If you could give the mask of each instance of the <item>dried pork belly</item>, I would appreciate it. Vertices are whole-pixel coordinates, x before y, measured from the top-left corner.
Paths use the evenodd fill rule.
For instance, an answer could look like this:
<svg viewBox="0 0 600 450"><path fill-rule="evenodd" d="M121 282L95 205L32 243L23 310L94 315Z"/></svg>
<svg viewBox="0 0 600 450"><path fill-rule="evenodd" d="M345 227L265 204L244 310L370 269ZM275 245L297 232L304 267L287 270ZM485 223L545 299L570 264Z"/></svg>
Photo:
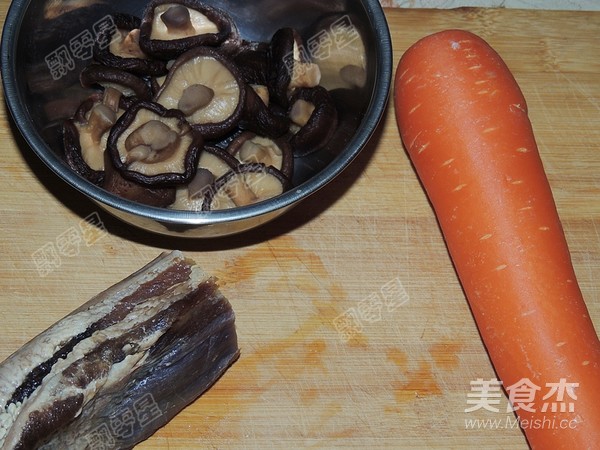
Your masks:
<svg viewBox="0 0 600 450"><path fill-rule="evenodd" d="M212 385L239 356L232 307L219 291L215 281L179 252L163 254L137 272L98 295L23 346L0 365L0 449L74 449L111 448L126 449L147 438Z"/></svg>

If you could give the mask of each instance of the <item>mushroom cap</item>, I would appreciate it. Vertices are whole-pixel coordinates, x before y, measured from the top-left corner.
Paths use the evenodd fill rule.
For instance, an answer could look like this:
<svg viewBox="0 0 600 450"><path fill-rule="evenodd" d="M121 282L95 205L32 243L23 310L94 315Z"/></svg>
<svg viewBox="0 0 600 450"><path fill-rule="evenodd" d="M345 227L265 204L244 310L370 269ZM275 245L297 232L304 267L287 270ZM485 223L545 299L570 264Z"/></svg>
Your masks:
<svg viewBox="0 0 600 450"><path fill-rule="evenodd" d="M113 53L112 49L117 45L112 35L114 28L108 28L99 34L94 47L94 60L103 65L123 70L139 76L158 76L167 74L166 61L154 59L147 56L141 57L124 56ZM115 13L112 17L119 33L119 42L124 39L124 34L139 29L141 22L140 18L127 14Z"/></svg>
<svg viewBox="0 0 600 450"><path fill-rule="evenodd" d="M244 81L250 84L268 85L269 59L270 46L269 43L263 42L242 41L232 53L230 56L226 49L225 52L239 68Z"/></svg>
<svg viewBox="0 0 600 450"><path fill-rule="evenodd" d="M256 133L272 137L278 137L283 135L289 130L290 122L289 117L283 114L279 114L272 108L268 106L251 86L246 87L246 98L244 111L239 125L241 129L252 131Z"/></svg>
<svg viewBox="0 0 600 450"><path fill-rule="evenodd" d="M246 131L235 137L227 148L227 152L236 157L239 162L243 164L252 163L261 163L267 166L273 166L289 179L293 176L294 156L290 144L284 138L273 138L259 135L253 132Z"/></svg>
<svg viewBox="0 0 600 450"><path fill-rule="evenodd" d="M291 185L290 180L274 167L258 163L249 163L240 165L219 178L207 189L201 210L208 211L222 209L226 209L253 204L279 195L289 189Z"/></svg>
<svg viewBox="0 0 600 450"><path fill-rule="evenodd" d="M272 98L283 107L288 107L290 93L297 87L312 87L319 84L320 78L317 65L313 64L298 30L289 27L285 27L277 30L271 38L269 50L269 61L268 84Z"/></svg>
<svg viewBox="0 0 600 450"><path fill-rule="evenodd" d="M235 169L239 164L238 159L225 150L217 146L211 145L206 145L201 155L198 164L198 168L203 168L209 170L217 178L223 175L230 170Z"/></svg>
<svg viewBox="0 0 600 450"><path fill-rule="evenodd" d="M234 130L241 118L244 108L246 96L246 87L236 66L231 60L216 50L208 47L197 47L186 52L177 58L172 65L168 75L155 97L156 102L170 109L177 109L186 89L196 84L204 85L212 89L214 95L210 102L186 117L189 123L207 139L217 139Z"/></svg>
<svg viewBox="0 0 600 450"><path fill-rule="evenodd" d="M174 185L186 183L194 176L200 154L204 144L203 137L190 126L181 112L177 110L168 110L158 104L151 102L137 102L128 109L119 119L112 128L107 141L107 149L113 165L124 178L149 186ZM151 148L144 157L128 160L129 152L134 149L127 147L134 134L149 123L159 123L173 133L175 141L164 148ZM161 141L165 138L163 129L159 129L149 140ZM145 142L144 146L152 147L155 142Z"/></svg>
<svg viewBox="0 0 600 450"><path fill-rule="evenodd" d="M112 87L120 91L126 96L133 96L137 97L141 100L149 100L151 97L151 90L149 85L141 78L124 70L113 67L109 67L101 64L93 63L83 69L80 74L80 81L82 86L88 88L98 85L104 87Z"/></svg>
<svg viewBox="0 0 600 450"><path fill-rule="evenodd" d="M337 127L338 119L338 113L334 102L328 90L320 86L310 88L298 88L291 97L290 104L290 110L293 108L296 101L302 101L312 104L314 108L306 123L302 126L291 136L289 141L296 156L305 156L321 149L328 143L334 134Z"/></svg>
<svg viewBox="0 0 600 450"><path fill-rule="evenodd" d="M122 174L113 165L110 157L105 154L105 167L104 178L101 185L106 190L120 197L139 203L151 206L160 207L167 207L175 201L176 194L176 190L173 186L157 187L147 186L133 180L124 178Z"/></svg>
<svg viewBox="0 0 600 450"><path fill-rule="evenodd" d="M199 46L217 46L225 41L235 29L232 19L223 10L215 8L196 0L153 0L147 6L144 12L140 28L140 46L145 53L156 58L166 60L173 59L190 49ZM158 17L170 7L180 5L196 12L197 20L203 22L203 26L211 23L214 27L209 27L208 31L193 35L172 38L168 37L168 29ZM161 32L157 33L157 27L161 27Z"/></svg>
<svg viewBox="0 0 600 450"><path fill-rule="evenodd" d="M93 107L103 103L103 93L98 91L93 93L81 103L72 118L64 121L62 129L62 136L65 160L70 167L77 173L95 184L100 185L104 178L104 163L101 168L92 168L86 161L83 154L82 143L82 139L80 129L84 129L88 121L89 114ZM128 108L133 103L130 99L120 96L117 116ZM109 133L107 131L98 145L102 147L100 150L104 153L107 138Z"/></svg>
<svg viewBox="0 0 600 450"><path fill-rule="evenodd" d="M240 165L238 160L220 147L207 145L202 151L199 159L197 172L192 180L188 183L177 187L175 200L170 206L171 209L194 211L201 211L204 201L204 197L207 191L212 185L214 181Z"/></svg>
<svg viewBox="0 0 600 450"><path fill-rule="evenodd" d="M86 163L82 155L82 150L79 139L79 132L75 124L73 119L67 119L63 124L62 133L65 159L69 166L78 174L97 185L101 185L104 178L104 170L94 170Z"/></svg>

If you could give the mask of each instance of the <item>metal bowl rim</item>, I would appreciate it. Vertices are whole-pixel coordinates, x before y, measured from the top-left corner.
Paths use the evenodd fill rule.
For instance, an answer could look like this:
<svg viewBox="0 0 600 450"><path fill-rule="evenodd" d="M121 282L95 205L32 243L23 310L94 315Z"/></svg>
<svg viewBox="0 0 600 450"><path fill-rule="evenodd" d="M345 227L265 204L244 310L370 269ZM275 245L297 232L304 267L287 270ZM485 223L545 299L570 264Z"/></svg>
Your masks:
<svg viewBox="0 0 600 450"><path fill-rule="evenodd" d="M14 0L11 4L6 17L1 44L1 65L3 85L7 105L11 115L21 134L34 152L56 175L74 188L97 202L123 212L164 223L187 225L206 225L241 220L264 215L291 206L320 189L332 180L350 164L367 143L375 131L387 104L390 89L392 72L392 48L390 32L383 10L378 0L361 0L371 21L371 28L376 35L374 40L377 46L376 61L376 70L373 94L360 126L343 152L318 173L302 184L275 198L253 205L221 211L205 212L181 211L148 206L124 199L108 192L82 178L66 166L41 137L29 116L23 100L20 95L16 81L15 65L11 56L16 52L17 38L23 18L31 0Z"/></svg>

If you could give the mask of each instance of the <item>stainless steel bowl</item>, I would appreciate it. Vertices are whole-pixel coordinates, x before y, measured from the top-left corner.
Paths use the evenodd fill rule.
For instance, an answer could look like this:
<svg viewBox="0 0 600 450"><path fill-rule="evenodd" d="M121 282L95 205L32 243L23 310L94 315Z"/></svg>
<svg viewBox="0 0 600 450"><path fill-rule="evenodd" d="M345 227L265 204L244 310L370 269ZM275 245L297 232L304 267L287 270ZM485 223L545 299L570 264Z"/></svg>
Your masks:
<svg viewBox="0 0 600 450"><path fill-rule="evenodd" d="M326 16L337 14L350 20L362 32L367 52L367 86L359 91L341 93L335 97L342 115L336 135L328 147L314 154L296 161L294 188L277 197L254 205L221 211L209 212L178 211L146 206L117 197L92 184L72 171L64 161L60 141L60 122L70 116L87 93L79 84L78 75L81 68L89 63L85 56L68 58L78 50L69 46L76 36L94 29L111 12L123 12L140 16L148 0L132 0L124 2L89 0L13 0L8 13L2 37L2 75L6 101L15 123L29 145L41 160L64 181L125 222L151 231L175 236L202 237L222 236L247 230L272 220L317 191L343 171L364 147L377 127L387 102L392 70L392 52L389 31L382 8L377 0L257 0L250 2L235 0L205 0L209 4L224 9L233 17L243 38L257 40L268 40L277 29L286 26L295 27L303 33L311 33L312 26Z"/></svg>

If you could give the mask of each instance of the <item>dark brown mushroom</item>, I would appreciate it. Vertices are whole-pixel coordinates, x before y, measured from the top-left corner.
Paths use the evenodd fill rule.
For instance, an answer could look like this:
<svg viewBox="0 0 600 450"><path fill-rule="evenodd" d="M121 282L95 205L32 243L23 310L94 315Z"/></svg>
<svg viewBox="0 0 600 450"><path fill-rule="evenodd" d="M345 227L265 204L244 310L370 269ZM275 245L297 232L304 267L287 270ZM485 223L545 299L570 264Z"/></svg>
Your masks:
<svg viewBox="0 0 600 450"><path fill-rule="evenodd" d="M312 62L301 37L297 30L288 27L277 30L270 40L269 59L270 63L269 72L269 88L273 99L284 107L288 105L289 97L296 88L316 87L320 81L320 71L318 66Z"/></svg>
<svg viewBox="0 0 600 450"><path fill-rule="evenodd" d="M110 87L120 91L124 96L131 97L136 97L142 100L149 100L151 97L151 91L149 85L141 78L124 70L112 67L105 66L101 64L93 63L83 69L80 74L80 81L82 86L88 88L99 86L106 88Z"/></svg>
<svg viewBox="0 0 600 450"><path fill-rule="evenodd" d="M274 109L270 107L270 94L267 86L261 85L249 85L246 90L246 99L244 112L239 125L240 128L271 137L278 137L284 135L290 127L290 120L286 115L277 113Z"/></svg>
<svg viewBox="0 0 600 450"><path fill-rule="evenodd" d="M150 77L149 81L152 94L153 98L155 98L162 87L167 77L169 71L171 67L175 60L170 60L172 61L167 62L167 74L162 75L160 76Z"/></svg>
<svg viewBox="0 0 600 450"><path fill-rule="evenodd" d="M139 42L141 20L137 17L125 14L116 13L112 16L117 30L116 35L113 28L108 28L98 36L94 49L94 60L103 65L123 70L139 76L159 76L167 73L166 62L161 60L149 58L140 47Z"/></svg>
<svg viewBox="0 0 600 450"><path fill-rule="evenodd" d="M269 59L270 46L269 43L263 42L243 41L237 47L232 50L225 49L224 51L240 69L240 72L245 82L252 85L268 85Z"/></svg>
<svg viewBox="0 0 600 450"><path fill-rule="evenodd" d="M107 141L107 150L114 166L124 178L147 186L175 185L189 182L195 174L199 156L203 146L203 137L193 130L179 110L168 110L158 104L150 102L137 102L126 111L112 128Z"/></svg>
<svg viewBox="0 0 600 450"><path fill-rule="evenodd" d="M159 187L151 187L123 177L119 171L113 165L111 159L107 154L105 164L105 169L103 181L101 185L104 189L122 198L146 205L158 207L167 207L175 201L176 195L176 190L173 186Z"/></svg>
<svg viewBox="0 0 600 450"><path fill-rule="evenodd" d="M205 194L202 210L207 211L219 210L251 205L267 199L272 198L281 194L290 188L290 180L274 167L257 163L241 164L235 169L228 172L214 182Z"/></svg>
<svg viewBox="0 0 600 450"><path fill-rule="evenodd" d="M335 132L338 120L338 113L334 102L328 91L320 86L310 88L300 88L295 91L290 101L289 116L293 123L290 143L296 156L304 156L323 148L329 141Z"/></svg>
<svg viewBox="0 0 600 450"><path fill-rule="evenodd" d="M239 161L234 157L224 150L215 146L205 146L200 157L196 173L189 183L177 187L175 201L170 206L171 209L198 211L202 210L205 194L215 180L224 175L239 165Z"/></svg>
<svg viewBox="0 0 600 450"><path fill-rule="evenodd" d="M246 86L243 82L236 66L227 58L215 50L207 47L198 47L185 53L175 60L166 79L156 96L156 102L162 105L166 108L182 110L188 122L207 139L217 139L232 131L238 123L243 113L246 95Z"/></svg>
<svg viewBox="0 0 600 450"><path fill-rule="evenodd" d="M130 103L120 92L108 87L105 91L94 93L80 105L72 119L66 120L63 125L63 142L66 161L73 170L93 183L101 185L104 175L104 155L107 139L111 128Z"/></svg>
<svg viewBox="0 0 600 450"><path fill-rule="evenodd" d="M196 0L154 0L149 3L145 10L140 28L140 45L145 53L154 57L165 60L173 59L190 49L199 46L217 46L226 40L231 34L234 28L232 20L225 12Z"/></svg>
<svg viewBox="0 0 600 450"><path fill-rule="evenodd" d="M294 157L290 144L283 138L275 139L258 135L252 132L244 132L236 136L226 150L244 164L251 163L261 163L267 166L272 166L282 172L286 177L291 179L293 173Z"/></svg>

